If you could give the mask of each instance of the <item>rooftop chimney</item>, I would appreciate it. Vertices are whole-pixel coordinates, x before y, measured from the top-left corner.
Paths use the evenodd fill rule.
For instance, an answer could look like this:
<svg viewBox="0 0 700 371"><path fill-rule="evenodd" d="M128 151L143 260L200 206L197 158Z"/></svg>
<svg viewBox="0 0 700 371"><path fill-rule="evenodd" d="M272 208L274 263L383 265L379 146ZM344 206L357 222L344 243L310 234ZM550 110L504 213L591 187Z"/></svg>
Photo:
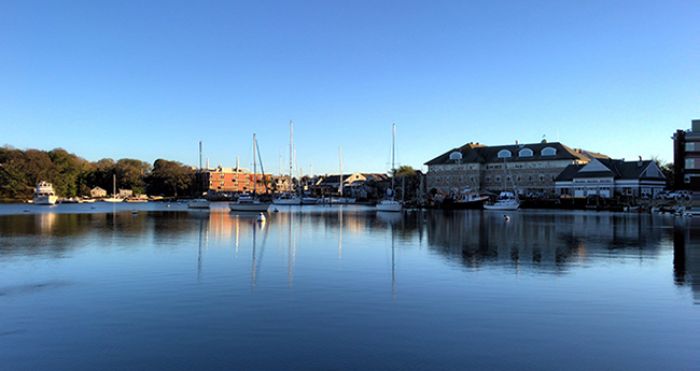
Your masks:
<svg viewBox="0 0 700 371"><path fill-rule="evenodd" d="M642 155L638 156L638 167L641 167L643 165L642 156L640 156Z"/></svg>

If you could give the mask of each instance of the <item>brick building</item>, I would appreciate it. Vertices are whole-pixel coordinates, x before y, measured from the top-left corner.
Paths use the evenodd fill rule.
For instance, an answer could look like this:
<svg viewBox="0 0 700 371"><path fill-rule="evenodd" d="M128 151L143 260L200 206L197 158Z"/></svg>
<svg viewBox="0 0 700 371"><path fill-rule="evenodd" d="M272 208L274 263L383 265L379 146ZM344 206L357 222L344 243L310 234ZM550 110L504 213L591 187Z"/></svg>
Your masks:
<svg viewBox="0 0 700 371"><path fill-rule="evenodd" d="M677 130L672 138L674 142L674 186L676 189L696 191L700 191L700 120L692 120L690 130Z"/></svg>

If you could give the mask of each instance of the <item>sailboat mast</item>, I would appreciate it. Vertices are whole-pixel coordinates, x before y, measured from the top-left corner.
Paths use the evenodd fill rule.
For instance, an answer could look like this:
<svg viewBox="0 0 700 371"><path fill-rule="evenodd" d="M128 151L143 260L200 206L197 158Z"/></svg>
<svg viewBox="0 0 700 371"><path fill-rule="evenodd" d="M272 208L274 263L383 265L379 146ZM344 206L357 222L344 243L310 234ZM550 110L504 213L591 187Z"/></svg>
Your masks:
<svg viewBox="0 0 700 371"><path fill-rule="evenodd" d="M113 174L113 197L117 198L116 197L116 193L117 195L116 188L116 174Z"/></svg>
<svg viewBox="0 0 700 371"><path fill-rule="evenodd" d="M341 198L343 195L343 190L344 186L343 181L343 163L342 146L340 146L339 149L339 170L340 174L339 183L340 183L339 187L339 191Z"/></svg>
<svg viewBox="0 0 700 371"><path fill-rule="evenodd" d="M256 150L256 135L254 132L253 137L253 143L252 141L253 149L253 195L257 194L256 193L257 177L257 171Z"/></svg>
<svg viewBox="0 0 700 371"><path fill-rule="evenodd" d="M289 188L290 192L293 192L293 172L294 154L294 150L293 127L293 122L294 121L290 120L289 125L290 130L289 151Z"/></svg>
<svg viewBox="0 0 700 371"><path fill-rule="evenodd" d="M392 125L392 170L391 168L392 174L391 182L392 196L393 198L393 196L395 184L395 177L396 173L395 166L395 146L396 126L394 122Z"/></svg>

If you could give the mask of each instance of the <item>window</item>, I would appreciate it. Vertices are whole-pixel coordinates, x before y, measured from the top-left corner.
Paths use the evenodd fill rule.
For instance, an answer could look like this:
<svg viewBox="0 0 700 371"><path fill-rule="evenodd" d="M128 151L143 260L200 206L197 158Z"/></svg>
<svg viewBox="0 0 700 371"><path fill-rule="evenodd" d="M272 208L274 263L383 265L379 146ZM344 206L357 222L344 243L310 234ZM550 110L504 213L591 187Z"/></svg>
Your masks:
<svg viewBox="0 0 700 371"><path fill-rule="evenodd" d="M497 183L500 183L501 181L501 177L499 176L497 176L495 180L496 180Z"/></svg>
<svg viewBox="0 0 700 371"><path fill-rule="evenodd" d="M487 176L485 179L486 182L489 183L491 182L491 177Z"/></svg>
<svg viewBox="0 0 700 371"><path fill-rule="evenodd" d="M689 158L685 160L685 168L688 169L697 169L697 163L696 159L692 158Z"/></svg>
<svg viewBox="0 0 700 371"><path fill-rule="evenodd" d="M685 142L685 151L689 152L693 152L700 148L700 146L698 146L698 143L691 142L687 142L686 144Z"/></svg>
<svg viewBox="0 0 700 371"><path fill-rule="evenodd" d="M518 156L521 157L532 157L534 154L532 150L528 148L524 148L520 150Z"/></svg>
<svg viewBox="0 0 700 371"><path fill-rule="evenodd" d="M498 152L498 158L510 158L512 157L512 153L508 150L504 149Z"/></svg>
<svg viewBox="0 0 700 371"><path fill-rule="evenodd" d="M541 150L541 156L555 156L557 152L555 148L551 147L546 147Z"/></svg>

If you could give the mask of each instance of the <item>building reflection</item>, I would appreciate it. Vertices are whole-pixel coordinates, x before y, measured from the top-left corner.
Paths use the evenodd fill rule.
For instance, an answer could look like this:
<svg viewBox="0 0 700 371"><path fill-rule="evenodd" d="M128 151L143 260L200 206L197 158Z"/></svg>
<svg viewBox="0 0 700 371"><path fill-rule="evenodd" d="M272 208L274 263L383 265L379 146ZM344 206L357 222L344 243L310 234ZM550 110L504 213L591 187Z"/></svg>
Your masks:
<svg viewBox="0 0 700 371"><path fill-rule="evenodd" d="M268 238L272 240L272 253L285 258L287 283L290 288L294 285L298 260L303 258L305 249L318 244L335 250L334 255L339 260L345 259L357 243L375 243L389 249L388 233L391 234L391 281L395 289L397 265L395 256L403 250L425 246L437 255L470 270L496 266L519 272L525 271L544 274L563 274L582 264L623 256L628 259L657 259L664 247L673 246L673 277L675 284L691 288L696 302L700 302L700 221L647 215L575 212L518 212L507 221L501 213L475 212L409 211L402 214L377 213L372 210L356 208L321 208L302 211L293 208L269 215L265 224L256 222L257 214L233 214L226 212L197 213L185 212L123 212L92 214L45 214L0 216L0 255L38 255L59 256L67 251L90 244L80 240L99 241L100 247L116 243L133 248L149 245L144 240L160 248L178 248L183 240L197 241L197 278L206 267L205 254L209 248L231 249L237 257L250 258L251 284L255 286L263 269L263 259Z"/></svg>
<svg viewBox="0 0 700 371"><path fill-rule="evenodd" d="M673 260L674 282L679 286L686 286L690 288L692 292L695 304L700 304L700 229L698 225L692 226L692 222L688 221L683 221L674 224L673 231L673 247L674 251Z"/></svg>

